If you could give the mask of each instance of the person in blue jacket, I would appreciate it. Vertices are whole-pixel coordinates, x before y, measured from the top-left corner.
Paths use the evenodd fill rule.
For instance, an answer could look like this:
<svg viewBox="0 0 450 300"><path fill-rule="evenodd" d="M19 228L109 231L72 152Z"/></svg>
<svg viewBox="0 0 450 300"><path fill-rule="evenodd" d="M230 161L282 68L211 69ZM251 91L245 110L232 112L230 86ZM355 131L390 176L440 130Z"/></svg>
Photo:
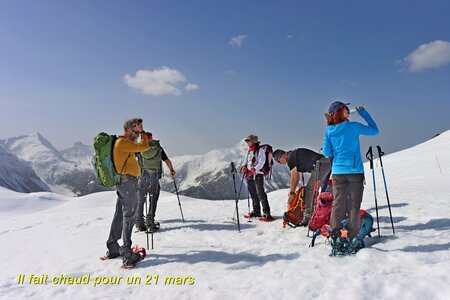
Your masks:
<svg viewBox="0 0 450 300"><path fill-rule="evenodd" d="M332 169L333 191L334 201L332 209L330 225L334 235L337 236L342 228L341 220L348 218L347 230L350 242L358 236L360 224L360 216L359 212L363 196L364 184L364 169L361 156L359 140L359 135L376 135L379 131L377 125L370 115L362 105L354 106L359 115L367 122L367 126L358 122L350 122L348 118L350 113L348 106L351 103L344 103L340 101L335 101L330 105L328 113L325 114L327 121L327 126L324 138L323 147L323 154L332 160Z"/></svg>

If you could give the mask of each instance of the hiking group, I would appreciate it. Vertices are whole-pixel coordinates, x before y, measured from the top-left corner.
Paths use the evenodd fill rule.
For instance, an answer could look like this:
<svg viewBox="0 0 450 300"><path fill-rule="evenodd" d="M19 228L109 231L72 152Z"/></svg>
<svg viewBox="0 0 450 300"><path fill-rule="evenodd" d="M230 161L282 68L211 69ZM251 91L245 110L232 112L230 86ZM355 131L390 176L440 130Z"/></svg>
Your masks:
<svg viewBox="0 0 450 300"><path fill-rule="evenodd" d="M307 226L314 231L313 242L318 233L331 238L332 255L354 253L364 246L363 238L370 233L372 226L371 219L365 211L360 211L364 187L364 170L360 150L359 135L374 135L378 133L377 125L362 105L355 106L355 110L366 121L367 125L349 121L350 110L347 103L334 101L326 114L327 126L322 145L323 154L303 148L287 151L280 149L273 151L270 145L261 145L258 136L251 134L245 139L248 149L240 169L242 176L241 186L245 178L253 209L245 218L258 218L262 221L274 221L264 186L265 177L270 177L273 160L282 165L288 165L290 172L290 177L288 197L288 210L284 215L284 225L288 224L292 227ZM125 121L123 136L116 137L101 132L94 138L96 176L100 184L110 187L116 186L117 198L115 211L106 245L108 250L102 260L122 257L124 268L130 268L145 257L145 248L132 247L131 237L134 224L138 231L153 232L159 229L160 224L155 221L155 216L160 188L159 183L162 173L162 161L169 169L171 176L175 177L176 173L170 160L158 141L153 139L152 134L144 131L142 119L137 118ZM144 206L149 195L149 206L144 217ZM310 173L309 179L305 186L303 173ZM119 247L118 240L122 238L123 245ZM298 188L301 174L302 186Z"/></svg>

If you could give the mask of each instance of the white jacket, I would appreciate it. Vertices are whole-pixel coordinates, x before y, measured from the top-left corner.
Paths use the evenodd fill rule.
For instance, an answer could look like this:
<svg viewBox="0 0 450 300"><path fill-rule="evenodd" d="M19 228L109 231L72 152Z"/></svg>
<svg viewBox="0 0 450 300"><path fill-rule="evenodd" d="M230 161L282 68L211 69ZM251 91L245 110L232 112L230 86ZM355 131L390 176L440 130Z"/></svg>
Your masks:
<svg viewBox="0 0 450 300"><path fill-rule="evenodd" d="M263 167L265 163L266 159L265 151L263 147L260 147L257 153L256 154L256 159L254 163L253 164L253 159L255 155L253 151L249 150L246 157L245 161L244 161L246 166L247 166L248 171L255 167L256 174L264 174L261 170Z"/></svg>

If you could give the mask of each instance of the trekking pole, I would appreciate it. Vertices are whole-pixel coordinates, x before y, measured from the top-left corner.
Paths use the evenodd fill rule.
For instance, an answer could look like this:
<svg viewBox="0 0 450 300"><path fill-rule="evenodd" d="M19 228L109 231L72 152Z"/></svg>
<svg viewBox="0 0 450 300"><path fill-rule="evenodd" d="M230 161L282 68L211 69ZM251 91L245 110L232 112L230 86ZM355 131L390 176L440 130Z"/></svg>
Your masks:
<svg viewBox="0 0 450 300"><path fill-rule="evenodd" d="M378 233L379 238L380 236L379 219L378 212L378 208L376 190L376 186L374 169L373 162L373 157L372 146L369 146L369 148L366 154L366 158L370 161L370 167L372 171L373 182L374 194L376 210L377 225Z"/></svg>
<svg viewBox="0 0 450 300"><path fill-rule="evenodd" d="M311 219L313 215L315 210L316 204L316 199L318 196L319 189L318 185L320 166L320 160L317 160L315 166L314 164L315 173L315 177L313 195L311 207L311 217L310 217ZM307 237L309 237L309 234L310 230L308 224L307 226L308 228Z"/></svg>
<svg viewBox="0 0 450 300"><path fill-rule="evenodd" d="M144 222L144 224L146 227L146 238L147 246L147 250L149 250L149 244L148 229L146 225L147 222ZM145 196L145 205L146 217L145 217L147 220L148 213L147 196ZM152 250L153 248L153 234L152 236Z"/></svg>
<svg viewBox="0 0 450 300"><path fill-rule="evenodd" d="M145 233L147 237L147 251L149 247L148 242L148 234L149 234L147 225L149 224L149 217L147 217L151 215L152 204L151 206L151 198L150 200L151 195L149 193L148 200L148 201L150 204L147 211L147 196L145 196L145 210L147 215L145 217L145 226L146 228ZM153 249L153 231L150 232L150 233L152 236L152 251Z"/></svg>
<svg viewBox="0 0 450 300"><path fill-rule="evenodd" d="M250 192L248 188L248 185L247 187L247 196L248 196L247 198L248 202L247 200L248 206L248 211L249 215L251 213L250 210ZM251 222L251 221L249 218L249 222Z"/></svg>
<svg viewBox="0 0 450 300"><path fill-rule="evenodd" d="M183 222L184 224L185 222L185 221L183 213L181 204L179 196L178 189L177 187L175 178L173 178L173 180L176 192L177 197L180 210Z"/></svg>
<svg viewBox="0 0 450 300"><path fill-rule="evenodd" d="M387 185L385 177L384 169L382 159L381 157L385 154L382 150L380 146L378 145L377 147L379 159L380 161L382 172L384 184L386 195L389 211L390 217L393 233L395 236L395 232L391 210L390 202L388 194Z"/></svg>
<svg viewBox="0 0 450 300"><path fill-rule="evenodd" d="M239 199L241 192L242 187L244 178L244 176L242 176L242 180L241 180L238 194L236 199L240 200ZM234 220L236 214L236 210L234 210L234 212L232 220Z"/></svg>
<svg viewBox="0 0 450 300"><path fill-rule="evenodd" d="M231 162L231 172L233 177L233 181L235 194L235 212L237 216L237 219L238 231L241 232L240 228L240 224L238 206L238 202L239 200L237 194L235 179L235 175L237 172L236 168L235 167L234 162ZM242 183L241 186L242 188Z"/></svg>
<svg viewBox="0 0 450 300"><path fill-rule="evenodd" d="M235 167L234 162L231 162L231 172L233 179L234 190L235 196L235 202L237 198L237 192L235 180L235 176L236 172L237 172ZM235 209L232 219L234 222L236 211Z"/></svg>

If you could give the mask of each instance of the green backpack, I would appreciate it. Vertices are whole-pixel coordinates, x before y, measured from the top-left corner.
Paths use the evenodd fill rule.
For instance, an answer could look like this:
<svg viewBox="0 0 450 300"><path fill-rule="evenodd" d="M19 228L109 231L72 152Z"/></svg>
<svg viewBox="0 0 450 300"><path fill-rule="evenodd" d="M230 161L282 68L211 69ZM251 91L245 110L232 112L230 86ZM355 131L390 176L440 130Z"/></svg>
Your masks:
<svg viewBox="0 0 450 300"><path fill-rule="evenodd" d="M150 173L156 173L160 172L162 168L161 151L159 140L149 140L148 144L149 144L150 149L146 151L141 153L139 162L141 167L143 171L146 171Z"/></svg>
<svg viewBox="0 0 450 300"><path fill-rule="evenodd" d="M120 182L121 176L117 172L114 165L113 154L114 145L117 139L116 135L110 135L101 131L94 139L93 144L95 152L94 157L93 164L95 172L96 177L99 184L106 187L111 187L116 185Z"/></svg>

